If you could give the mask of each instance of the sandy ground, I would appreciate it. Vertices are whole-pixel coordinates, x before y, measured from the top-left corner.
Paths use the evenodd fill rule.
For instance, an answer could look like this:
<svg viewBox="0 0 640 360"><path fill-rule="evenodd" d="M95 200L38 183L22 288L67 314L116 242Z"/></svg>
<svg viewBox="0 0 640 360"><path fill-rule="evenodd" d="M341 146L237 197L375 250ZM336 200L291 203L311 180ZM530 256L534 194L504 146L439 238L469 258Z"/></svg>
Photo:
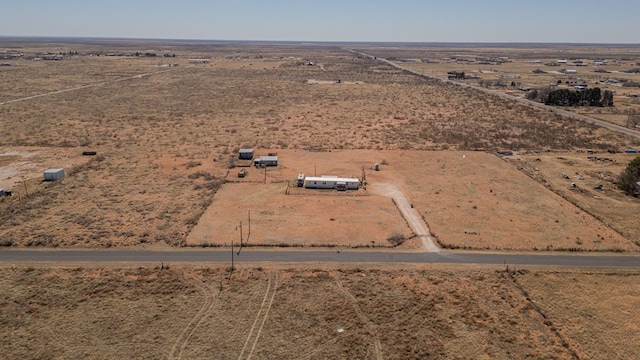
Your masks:
<svg viewBox="0 0 640 360"><path fill-rule="evenodd" d="M237 245L240 238L239 223L243 222L243 237L247 237L249 210L251 214L251 235L249 243L254 245L327 246L389 246L385 239L397 232L416 236L390 199L389 188L398 189L428 226L441 245L451 248L537 250L552 250L576 248L584 250L610 249L633 250L636 246L598 220L496 156L482 152L355 151L310 152L279 149L280 167L267 169L267 182L265 186L263 170L247 169L249 176L238 181L235 171L230 173L227 180L188 238L188 244L229 245L233 238ZM368 187L354 192L321 191L291 187L298 173L362 177L363 167ZM372 170L375 163L380 164L380 171Z"/></svg>
<svg viewBox="0 0 640 360"><path fill-rule="evenodd" d="M92 158L89 156L82 156L82 150L75 148L22 147L4 147L0 149L0 188L7 189L15 188L22 185L24 179L43 178L43 171L53 168L62 168L68 171L75 166L85 163Z"/></svg>

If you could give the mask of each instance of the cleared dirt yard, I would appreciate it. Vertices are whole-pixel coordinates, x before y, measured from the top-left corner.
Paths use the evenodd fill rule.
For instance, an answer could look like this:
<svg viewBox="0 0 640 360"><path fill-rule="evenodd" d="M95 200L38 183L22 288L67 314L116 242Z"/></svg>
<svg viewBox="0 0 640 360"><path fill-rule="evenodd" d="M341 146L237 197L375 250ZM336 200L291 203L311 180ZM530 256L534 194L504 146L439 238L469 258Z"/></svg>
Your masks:
<svg viewBox="0 0 640 360"><path fill-rule="evenodd" d="M447 248L535 250L636 250L637 246L598 220L493 154L478 152L369 151L365 150L321 152L282 150L278 153L281 166L267 169L267 185L263 185L264 177L263 170L248 168L248 176L238 182L235 171L229 174L226 183L216 195L210 207L201 218L188 239L189 244L230 245L231 238L238 244L240 235L237 227L242 220L245 240L247 233L248 212L251 211L251 235L249 243L253 245L326 246L392 246L386 239L398 232L408 237L412 233L385 191L388 184L397 187L416 208L442 245ZM367 182L367 190L339 192L332 190L299 189L293 185L298 173L360 177L363 166ZM374 163L379 163L381 171L373 171ZM421 245L415 240L408 248Z"/></svg>
<svg viewBox="0 0 640 360"><path fill-rule="evenodd" d="M232 238L237 246L240 238L238 226L242 220L245 241L248 245L321 246L355 247L360 246L392 246L386 239L397 233L408 237L411 232L390 199L366 194L342 194L333 191L324 195L316 195L310 192L304 195L285 195L287 184L238 184L228 183L218 191L211 206L203 215L187 239L187 244L209 244L230 246ZM251 235L247 242L249 210L251 219Z"/></svg>
<svg viewBox="0 0 640 360"><path fill-rule="evenodd" d="M0 351L5 359L44 358L115 358L168 359L240 358L273 359L381 358L388 359L426 358L443 359L558 359L587 358L636 358L639 354L640 332L634 321L640 295L637 286L637 272L601 271L596 272L528 270L510 271L488 267L409 266L377 268L365 265L335 269L312 265L297 269L271 266L242 268L228 281L228 273L222 268L184 265L162 270L158 267L118 268L77 267L73 268L3 267L0 282Z"/></svg>

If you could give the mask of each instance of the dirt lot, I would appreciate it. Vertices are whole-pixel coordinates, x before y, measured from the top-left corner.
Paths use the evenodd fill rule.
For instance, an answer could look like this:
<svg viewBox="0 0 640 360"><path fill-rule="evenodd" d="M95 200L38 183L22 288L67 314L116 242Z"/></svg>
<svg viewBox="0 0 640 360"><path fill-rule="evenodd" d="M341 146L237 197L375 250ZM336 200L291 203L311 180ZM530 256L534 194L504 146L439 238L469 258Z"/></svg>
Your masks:
<svg viewBox="0 0 640 360"><path fill-rule="evenodd" d="M278 153L281 166L267 169L267 185L262 184L265 178L262 170L248 168L248 177L238 180L235 172L229 174L228 181L216 195L210 207L201 218L187 240L189 244L230 245L231 238L238 244L240 235L238 225L241 220L246 240L248 219L251 210L251 235L249 243L253 245L326 246L392 246L386 239L397 232L410 237L411 231L385 192L387 186L397 187L416 208L442 246L448 248L536 250L637 250L637 246L592 216L530 178L506 161L493 154L479 152L361 151L310 152L281 149ZM364 166L367 190L340 192L324 190L302 189L293 186L297 174L358 176ZM421 244L414 241L404 247L413 248ZM380 164L381 171L372 170L375 163Z"/></svg>
<svg viewBox="0 0 640 360"><path fill-rule="evenodd" d="M248 267L235 272L230 282L224 269L195 266L175 266L162 270L158 267L123 268L48 268L30 267L4 268L0 283L0 351L6 359L43 358L167 358L172 359L233 358L282 359L370 358L501 359L525 358L540 359L603 358L636 358L639 354L640 333L634 321L640 295L637 290L637 273L609 271L587 273L571 271L520 270L508 273L501 269L480 267L414 266L382 269L364 265L337 270L314 266L298 269L275 267Z"/></svg>

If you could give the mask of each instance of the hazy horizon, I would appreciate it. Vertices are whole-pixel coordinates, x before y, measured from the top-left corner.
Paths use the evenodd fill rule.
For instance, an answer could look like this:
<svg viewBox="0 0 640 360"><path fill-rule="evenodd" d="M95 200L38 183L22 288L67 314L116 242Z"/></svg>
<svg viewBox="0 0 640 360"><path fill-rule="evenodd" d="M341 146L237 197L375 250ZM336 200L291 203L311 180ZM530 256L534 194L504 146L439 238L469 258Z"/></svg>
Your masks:
<svg viewBox="0 0 640 360"><path fill-rule="evenodd" d="M378 0L370 0L365 3L330 0L320 3L305 3L288 0L265 2L250 0L234 2L191 0L180 2L161 0L154 1L146 0L133 1L115 0L90 3L73 0L61 0L54 2L31 0L10 3L0 0L3 10L3 20L0 24L0 37L42 37L226 41L344 42L421 43L479 43L634 44L639 42L640 25L636 18L640 10L640 1L620 0L608 8L611 16L602 10L603 2L567 0L560 3L550 0L522 3L503 0L477 1L468 0L434 1L400 0L392 4Z"/></svg>

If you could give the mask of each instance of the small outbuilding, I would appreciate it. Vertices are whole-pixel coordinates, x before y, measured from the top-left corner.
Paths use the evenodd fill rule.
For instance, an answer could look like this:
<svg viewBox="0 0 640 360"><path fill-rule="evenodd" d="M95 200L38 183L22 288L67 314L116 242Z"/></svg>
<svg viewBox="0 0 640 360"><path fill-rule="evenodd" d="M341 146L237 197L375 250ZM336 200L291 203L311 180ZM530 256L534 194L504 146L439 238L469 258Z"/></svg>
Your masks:
<svg viewBox="0 0 640 360"><path fill-rule="evenodd" d="M44 171L44 181L55 181L63 178L64 176L64 169L60 168L58 169L51 169Z"/></svg>
<svg viewBox="0 0 640 360"><path fill-rule="evenodd" d="M239 159L244 160L249 160L253 159L254 155L254 149L240 149L239 152Z"/></svg>
<svg viewBox="0 0 640 360"><path fill-rule="evenodd" d="M335 176L329 175L318 177L306 177L304 181L305 188L326 189L349 190L358 190L360 182L358 178L343 178Z"/></svg>
<svg viewBox="0 0 640 360"><path fill-rule="evenodd" d="M254 165L257 166L277 166L278 164L278 156L262 156L255 159L254 160Z"/></svg>

